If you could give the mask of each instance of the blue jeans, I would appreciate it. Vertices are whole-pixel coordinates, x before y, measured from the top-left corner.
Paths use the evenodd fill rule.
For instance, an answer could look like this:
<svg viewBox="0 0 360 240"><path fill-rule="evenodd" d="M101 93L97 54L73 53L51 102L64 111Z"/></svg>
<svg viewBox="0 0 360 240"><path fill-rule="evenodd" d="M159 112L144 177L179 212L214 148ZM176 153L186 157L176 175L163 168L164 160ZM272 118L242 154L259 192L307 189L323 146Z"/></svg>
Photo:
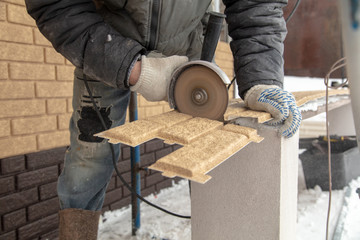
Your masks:
<svg viewBox="0 0 360 240"><path fill-rule="evenodd" d="M93 134L103 131L101 123L94 109L83 80L83 75L81 69L76 69L75 73L73 99L73 112L70 124L70 146L65 154L64 168L58 180L58 193L61 209L70 208L76 208L90 210L101 210L104 200L106 188L111 178L114 169L113 168L112 156L109 145L106 140L93 136ZM126 112L129 101L130 91L117 89L106 85L98 81L88 79L88 83L100 111L108 128L115 127L125 123ZM116 161L120 154L120 146L118 144L114 145Z"/></svg>

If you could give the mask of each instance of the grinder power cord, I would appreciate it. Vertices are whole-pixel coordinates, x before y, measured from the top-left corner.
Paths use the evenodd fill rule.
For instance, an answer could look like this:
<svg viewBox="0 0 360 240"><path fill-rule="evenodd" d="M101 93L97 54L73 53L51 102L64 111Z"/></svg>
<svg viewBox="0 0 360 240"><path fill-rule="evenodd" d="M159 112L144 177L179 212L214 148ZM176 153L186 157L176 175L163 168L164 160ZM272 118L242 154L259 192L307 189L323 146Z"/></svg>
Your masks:
<svg viewBox="0 0 360 240"><path fill-rule="evenodd" d="M133 194L142 201L153 207L157 209L173 216L181 218L190 219L191 217L192 216L187 216L174 213L158 206L150 202L135 192L125 180L122 176L119 170L118 170L116 161L114 148L112 144L108 143L109 147L110 147L114 169L117 175L126 188ZM95 101L92 93L88 84L88 83L87 79L85 75L83 75L83 79L84 83L89 95L94 108L99 119L104 129L105 130L109 129L106 126L105 122L99 110Z"/></svg>

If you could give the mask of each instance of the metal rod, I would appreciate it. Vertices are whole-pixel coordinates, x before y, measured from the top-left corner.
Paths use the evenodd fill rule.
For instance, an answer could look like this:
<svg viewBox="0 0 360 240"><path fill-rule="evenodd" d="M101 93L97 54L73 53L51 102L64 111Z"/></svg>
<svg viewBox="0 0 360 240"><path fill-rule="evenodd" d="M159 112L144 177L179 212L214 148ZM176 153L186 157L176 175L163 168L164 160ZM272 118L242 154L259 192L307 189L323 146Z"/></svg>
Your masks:
<svg viewBox="0 0 360 240"><path fill-rule="evenodd" d="M139 171L140 165L140 150L139 145L135 147L131 147L131 184L132 188L137 194L141 195L141 180ZM140 199L137 198L135 194L131 194L132 217L132 235L135 236L137 231L140 227ZM137 92L131 92L129 110L129 116L130 122L138 120L137 101Z"/></svg>

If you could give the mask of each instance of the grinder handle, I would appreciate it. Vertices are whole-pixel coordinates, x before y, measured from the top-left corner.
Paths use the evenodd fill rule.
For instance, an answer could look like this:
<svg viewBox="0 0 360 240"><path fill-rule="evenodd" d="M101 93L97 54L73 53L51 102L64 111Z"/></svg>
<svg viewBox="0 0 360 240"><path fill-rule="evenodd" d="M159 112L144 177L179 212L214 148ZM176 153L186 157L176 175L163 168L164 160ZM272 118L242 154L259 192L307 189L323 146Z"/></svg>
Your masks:
<svg viewBox="0 0 360 240"><path fill-rule="evenodd" d="M210 12L210 15L204 39L204 41L201 54L201 60L212 62L217 45L219 37L221 32L222 26L223 21L226 16L224 14L216 12Z"/></svg>

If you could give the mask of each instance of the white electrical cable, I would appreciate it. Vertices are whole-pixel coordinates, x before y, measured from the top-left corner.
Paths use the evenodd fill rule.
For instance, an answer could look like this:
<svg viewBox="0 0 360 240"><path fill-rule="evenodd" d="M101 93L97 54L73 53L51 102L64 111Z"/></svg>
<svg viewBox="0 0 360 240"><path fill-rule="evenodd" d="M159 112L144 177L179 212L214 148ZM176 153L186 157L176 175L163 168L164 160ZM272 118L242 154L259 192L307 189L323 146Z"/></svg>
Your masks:
<svg viewBox="0 0 360 240"><path fill-rule="evenodd" d="M326 75L324 81L324 82L326 86L326 133L327 139L328 153L328 163L329 185L329 193L328 210L327 214L326 231L326 240L328 240L329 234L329 225L331 209L332 186L331 162L331 142L329 130L329 122L328 115L329 111L328 109L329 101L329 97L328 93L329 89L335 89L343 87L348 83L347 79L340 84L341 85L333 86L329 85L330 81L330 76L333 72L346 66L346 60L345 58L341 58L333 64L329 71Z"/></svg>

